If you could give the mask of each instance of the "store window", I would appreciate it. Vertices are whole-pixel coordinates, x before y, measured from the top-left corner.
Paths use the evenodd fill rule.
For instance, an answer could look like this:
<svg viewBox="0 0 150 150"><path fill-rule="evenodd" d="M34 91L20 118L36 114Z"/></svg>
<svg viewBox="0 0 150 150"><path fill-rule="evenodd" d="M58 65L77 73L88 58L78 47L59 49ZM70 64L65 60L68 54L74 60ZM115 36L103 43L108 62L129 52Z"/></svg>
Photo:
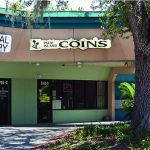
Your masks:
<svg viewBox="0 0 150 150"><path fill-rule="evenodd" d="M62 101L62 109L73 109L73 81L67 80L66 80L62 82L62 90L63 94Z"/></svg>
<svg viewBox="0 0 150 150"><path fill-rule="evenodd" d="M89 109L93 109L97 108L96 104L97 106L97 82L95 81L85 81L85 99L86 107L84 108Z"/></svg>
<svg viewBox="0 0 150 150"><path fill-rule="evenodd" d="M107 107L107 82L105 81L91 81L73 80L52 80L52 95L53 105L53 109L61 109L65 110L70 109L70 110L75 109L106 109Z"/></svg>
<svg viewBox="0 0 150 150"><path fill-rule="evenodd" d="M103 81L99 81L98 83L97 81L97 108L102 108L100 109L107 108L108 103L107 98L108 100L107 93L107 82Z"/></svg>
<svg viewBox="0 0 150 150"><path fill-rule="evenodd" d="M85 100L85 92L84 85L84 81L74 81L74 109L84 109L86 107Z"/></svg>

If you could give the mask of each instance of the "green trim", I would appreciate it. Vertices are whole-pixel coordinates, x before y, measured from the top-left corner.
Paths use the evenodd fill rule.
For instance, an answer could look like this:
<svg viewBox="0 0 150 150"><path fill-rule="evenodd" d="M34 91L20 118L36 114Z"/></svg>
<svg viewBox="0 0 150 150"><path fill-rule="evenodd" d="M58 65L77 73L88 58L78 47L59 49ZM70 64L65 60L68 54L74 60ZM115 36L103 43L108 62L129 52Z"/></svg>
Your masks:
<svg viewBox="0 0 150 150"><path fill-rule="evenodd" d="M12 119L12 125L28 125L37 124L37 85L37 80L31 79L14 79L13 77L12 82L12 94L11 103L11 107L12 113L11 111Z"/></svg>
<svg viewBox="0 0 150 150"><path fill-rule="evenodd" d="M101 17L105 14L103 12L95 11L44 11L43 16L46 17ZM9 10L4 9L6 8L0 8L0 14L11 14L13 13Z"/></svg>
<svg viewBox="0 0 150 150"><path fill-rule="evenodd" d="M104 117L108 115L108 109L101 109L97 110L98 109L94 110L53 110L53 123L66 123L81 122L89 122L98 121L96 122L102 121Z"/></svg>
<svg viewBox="0 0 150 150"><path fill-rule="evenodd" d="M84 11L80 12L82 11L59 11L55 12L57 11L53 12L52 11L50 12L44 12L44 17L101 17L104 15L102 13L98 12Z"/></svg>
<svg viewBox="0 0 150 150"><path fill-rule="evenodd" d="M0 62L0 66L1 70L0 72L0 76L4 78L13 78L28 79L36 79L39 77L36 75L41 74L43 80L44 79L59 79L64 80L62 79L73 80L101 80L105 81L108 80L109 74L111 69L110 67L94 66L83 65L83 67L79 68L75 65L77 64L72 64L66 63L66 66L62 66L63 63L53 63L47 62L40 63L40 66L36 66L34 62L33 63L29 62Z"/></svg>

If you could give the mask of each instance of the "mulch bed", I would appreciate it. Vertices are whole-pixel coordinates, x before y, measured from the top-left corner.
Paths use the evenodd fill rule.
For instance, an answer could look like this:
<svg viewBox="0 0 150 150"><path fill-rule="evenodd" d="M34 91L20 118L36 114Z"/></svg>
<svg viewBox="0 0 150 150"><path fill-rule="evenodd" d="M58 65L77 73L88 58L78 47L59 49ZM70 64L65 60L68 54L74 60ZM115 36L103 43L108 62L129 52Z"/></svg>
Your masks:
<svg viewBox="0 0 150 150"><path fill-rule="evenodd" d="M74 132L70 131L68 132L66 132L62 134L55 136L51 136L53 137L48 138L48 142L44 144L39 145L34 148L34 150L47 150L49 147L49 145L54 144L55 144L59 141L61 141L65 139L69 138L69 136Z"/></svg>
<svg viewBox="0 0 150 150"><path fill-rule="evenodd" d="M59 135L50 137L47 142L47 143L39 145L38 145L33 149L36 150L46 150L50 149L50 145L55 145L59 143L65 139L68 140L72 139L72 135L74 132L75 131L70 131ZM107 144L107 148L105 149L118 150L128 150L130 149L129 146L124 143L118 143L116 140L107 138L103 139L98 139L92 138L89 140L91 145L103 143L101 142L104 142L106 146ZM81 141L73 141L73 143L71 143L71 148L74 150L75 150L77 146L82 145L84 145L86 148L86 142L88 141L84 141L85 140ZM62 150L64 150L63 145L60 144L57 148L57 149ZM94 148L92 149L94 150Z"/></svg>

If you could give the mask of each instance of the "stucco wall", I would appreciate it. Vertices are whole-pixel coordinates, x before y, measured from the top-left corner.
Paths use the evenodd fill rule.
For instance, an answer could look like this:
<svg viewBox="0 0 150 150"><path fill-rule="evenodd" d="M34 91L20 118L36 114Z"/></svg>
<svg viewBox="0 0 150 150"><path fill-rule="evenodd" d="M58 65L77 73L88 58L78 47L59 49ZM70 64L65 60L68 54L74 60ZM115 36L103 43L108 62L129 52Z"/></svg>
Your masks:
<svg viewBox="0 0 150 150"><path fill-rule="evenodd" d="M82 51L78 49L72 50L74 49L60 49L54 50L30 51L29 48L29 40L30 38L51 39L61 40L66 39L73 38L78 40L82 38L85 38L90 39L94 37L96 37L101 38L102 30L98 29L45 29L34 29L31 31L27 29L19 29L3 27L0 27L0 33L3 34L7 34L12 36L12 49L10 53L0 55L0 60L7 61L52 61L56 62L61 61L98 61L119 60L134 60L134 48L132 38L128 39L122 39L117 37L113 42L112 40L112 47L108 49L88 49L84 51Z"/></svg>
<svg viewBox="0 0 150 150"><path fill-rule="evenodd" d="M37 123L37 108L36 89L36 80L30 79L12 79L12 91L11 108L12 111L11 116L12 124L15 125L35 124Z"/></svg>
<svg viewBox="0 0 150 150"><path fill-rule="evenodd" d="M88 122L97 121L97 122L101 121L104 117L108 115L108 111L106 108L105 110L103 109L101 110L54 110L53 113L53 122L56 123L65 123L80 122Z"/></svg>
<svg viewBox="0 0 150 150"><path fill-rule="evenodd" d="M42 79L65 79L84 80L107 80L110 72L111 67L94 66L90 66L84 65L80 68L77 67L76 64L70 64L63 66L61 65L64 63L41 63L40 66L36 66L36 63L32 62L34 63L27 62L29 63L17 62L0 62L0 69L1 67L0 76L2 78L22 78L37 79L39 74L40 74Z"/></svg>
<svg viewBox="0 0 150 150"><path fill-rule="evenodd" d="M84 66L78 69L76 65L62 66L62 63L43 63L39 66L36 66L35 63L7 62L0 62L0 67L1 69L0 74L0 78L11 78L12 80L12 90L11 109L12 123L13 125L17 125L36 124L37 122L37 77L38 79L37 73L41 73L41 78L46 79L60 79L87 80L107 80L110 72L111 68L107 67L93 66ZM73 120L78 122L81 121L93 121L91 120L97 121L101 119L102 117L106 115L107 111L108 110L94 110L86 111L88 110L76 111L64 111L63 109L62 113L59 111L54 111L53 118L55 123L61 122L65 121L60 118L66 118L67 123L68 122L73 122Z"/></svg>

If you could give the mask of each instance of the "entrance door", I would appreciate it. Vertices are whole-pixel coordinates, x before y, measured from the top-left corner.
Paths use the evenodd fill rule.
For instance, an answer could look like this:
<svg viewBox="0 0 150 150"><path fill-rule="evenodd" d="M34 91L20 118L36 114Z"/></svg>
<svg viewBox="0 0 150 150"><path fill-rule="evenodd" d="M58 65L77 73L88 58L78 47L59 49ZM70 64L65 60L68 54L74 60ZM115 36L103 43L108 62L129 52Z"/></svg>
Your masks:
<svg viewBox="0 0 150 150"><path fill-rule="evenodd" d="M37 99L38 103L37 101L38 106L37 111L38 109L38 123L51 123L52 121L52 106L51 91L51 81L49 80L38 80L37 83Z"/></svg>
<svg viewBox="0 0 150 150"><path fill-rule="evenodd" d="M11 92L10 88L11 80L9 79L0 79L0 125L9 125L11 121L10 118L11 114L10 105L10 99L11 95L10 91Z"/></svg>

